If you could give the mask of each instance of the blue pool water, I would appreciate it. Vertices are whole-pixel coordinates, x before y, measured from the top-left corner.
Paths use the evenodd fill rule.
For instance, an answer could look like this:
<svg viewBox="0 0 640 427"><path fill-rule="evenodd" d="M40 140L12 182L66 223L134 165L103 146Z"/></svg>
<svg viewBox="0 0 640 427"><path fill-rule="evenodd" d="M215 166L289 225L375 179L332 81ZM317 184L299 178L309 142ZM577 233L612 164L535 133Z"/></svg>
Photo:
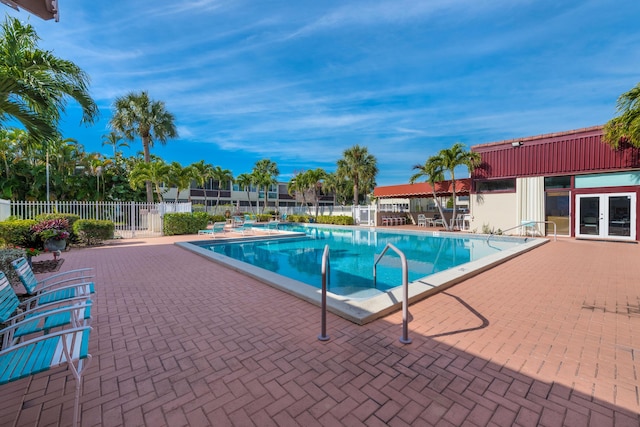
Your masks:
<svg viewBox="0 0 640 427"><path fill-rule="evenodd" d="M321 287L321 263L325 244L330 246L330 268L329 291L339 295L353 297L367 297L377 292L385 292L402 284L400 258L392 251L388 251L378 264L376 287L373 282L373 264L377 255L381 253L387 243L391 243L404 253L408 261L409 281L414 281L509 248L519 244L520 239L502 240L493 239L487 244L486 237L462 236L434 236L430 233L406 233L356 228L342 228L285 224L281 229L306 233L304 237L277 238L266 240L249 240L208 244L204 247L212 251L302 282L315 287Z"/></svg>

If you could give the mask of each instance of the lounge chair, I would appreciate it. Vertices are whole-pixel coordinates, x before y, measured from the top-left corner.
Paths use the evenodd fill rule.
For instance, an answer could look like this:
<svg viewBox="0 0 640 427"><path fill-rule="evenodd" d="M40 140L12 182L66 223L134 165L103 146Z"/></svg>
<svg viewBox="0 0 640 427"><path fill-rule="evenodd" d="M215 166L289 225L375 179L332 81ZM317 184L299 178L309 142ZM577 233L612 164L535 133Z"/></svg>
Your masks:
<svg viewBox="0 0 640 427"><path fill-rule="evenodd" d="M237 216L233 216L232 219L232 227L234 228L242 226L242 225L244 222L244 221L243 217Z"/></svg>
<svg viewBox="0 0 640 427"><path fill-rule="evenodd" d="M213 235L214 239L215 239L216 234L223 234L226 232L225 225L226 227L226 222L215 222L211 227L203 230L199 230L198 233L200 235Z"/></svg>
<svg viewBox="0 0 640 427"><path fill-rule="evenodd" d="M27 309L22 311L17 310L21 303L4 273L0 271L0 322L6 326L0 332L2 339L2 348L7 348L16 344L27 335L43 332L48 333L53 329L69 325L73 327L89 326L91 319L90 311L91 301L87 296L74 298L49 304L39 304L42 296L35 296L23 302Z"/></svg>
<svg viewBox="0 0 640 427"><path fill-rule="evenodd" d="M93 269L85 268L67 271L46 278L39 281L36 278L30 266L24 257L12 261L12 265L25 289L27 294L31 296L41 296L40 301L41 304L60 301L75 297L90 295L95 292L94 283L86 280L94 276L89 276L85 274Z"/></svg>
<svg viewBox="0 0 640 427"><path fill-rule="evenodd" d="M78 414L82 375L90 363L91 357L88 351L91 327L85 326L55 332L33 338L0 351L0 386L62 365L67 364L76 381L73 420L73 427L78 425Z"/></svg>
<svg viewBox="0 0 640 427"><path fill-rule="evenodd" d="M240 232L241 232L243 236L247 234L254 234L253 226L256 224L256 220L245 220L242 224L242 225L238 227L233 231Z"/></svg>
<svg viewBox="0 0 640 427"><path fill-rule="evenodd" d="M279 223L281 223L277 220L270 220L265 226L265 228L270 235L273 232L277 233L278 231Z"/></svg>

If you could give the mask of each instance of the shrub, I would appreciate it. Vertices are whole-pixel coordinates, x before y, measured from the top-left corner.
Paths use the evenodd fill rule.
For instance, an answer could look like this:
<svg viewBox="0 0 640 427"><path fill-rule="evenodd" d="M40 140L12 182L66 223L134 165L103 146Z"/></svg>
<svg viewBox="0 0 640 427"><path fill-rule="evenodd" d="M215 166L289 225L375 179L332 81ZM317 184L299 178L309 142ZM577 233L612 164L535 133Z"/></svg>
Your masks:
<svg viewBox="0 0 640 427"><path fill-rule="evenodd" d="M256 216L258 222L268 222L270 219L271 221L272 215L270 214L266 214L259 214Z"/></svg>
<svg viewBox="0 0 640 427"><path fill-rule="evenodd" d="M342 216L320 216L316 219L318 223L326 224L343 225L353 225L355 220L350 216L340 215Z"/></svg>
<svg viewBox="0 0 640 427"><path fill-rule="evenodd" d="M306 215L302 215L292 214L287 217L289 221L294 222L302 223L306 223L309 222L309 217Z"/></svg>
<svg viewBox="0 0 640 427"><path fill-rule="evenodd" d="M225 215L209 215L209 221L212 222L225 222L227 218L226 219Z"/></svg>
<svg viewBox="0 0 640 427"><path fill-rule="evenodd" d="M41 242L45 242L50 239L57 240L67 240L70 236L70 229L69 222L63 218L57 218L55 219L44 219L32 226L31 231Z"/></svg>
<svg viewBox="0 0 640 427"><path fill-rule="evenodd" d="M6 275L9 281L14 287L20 285L20 281L14 269L11 264L12 261L21 257L25 257L25 250L18 248L8 248L4 249L0 249L0 271L3 271Z"/></svg>
<svg viewBox="0 0 640 427"><path fill-rule="evenodd" d="M75 222L73 228L74 233L78 236L79 241L89 245L94 245L99 244L106 240L112 239L114 237L115 225L112 221L106 220L86 220L82 219Z"/></svg>
<svg viewBox="0 0 640 427"><path fill-rule="evenodd" d="M0 221L0 243L5 246L13 246L26 247L33 246L35 243L33 234L30 228L37 223L35 220L27 220L15 219L13 220Z"/></svg>
<svg viewBox="0 0 640 427"><path fill-rule="evenodd" d="M167 236L173 235L196 234L200 230L206 228L209 219L209 215L202 212L197 212L195 213L169 213L164 215L163 226L163 234Z"/></svg>

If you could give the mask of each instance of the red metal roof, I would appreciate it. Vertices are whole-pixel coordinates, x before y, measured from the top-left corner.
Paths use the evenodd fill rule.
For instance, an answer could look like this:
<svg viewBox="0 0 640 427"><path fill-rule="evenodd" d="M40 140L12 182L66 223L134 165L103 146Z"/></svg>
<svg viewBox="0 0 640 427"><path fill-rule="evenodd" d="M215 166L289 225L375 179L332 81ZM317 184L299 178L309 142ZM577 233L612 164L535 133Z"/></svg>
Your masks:
<svg viewBox="0 0 640 427"><path fill-rule="evenodd" d="M548 175L557 175L579 173L590 173L602 171L640 168L640 149L632 147L626 147L615 150L602 141L602 126L588 128L565 132L510 140L473 146L471 150L480 154L482 158L482 163L472 174L473 179L481 179L507 177L518 177Z"/></svg>
<svg viewBox="0 0 640 427"><path fill-rule="evenodd" d="M430 183L422 183L406 184L387 186L376 187L374 190L374 196L378 198L390 198L394 197L403 198L433 197L432 187ZM456 179L456 195L468 195L471 183L471 178ZM452 186L451 181L443 181L436 183L436 194L439 196L447 196L452 194Z"/></svg>

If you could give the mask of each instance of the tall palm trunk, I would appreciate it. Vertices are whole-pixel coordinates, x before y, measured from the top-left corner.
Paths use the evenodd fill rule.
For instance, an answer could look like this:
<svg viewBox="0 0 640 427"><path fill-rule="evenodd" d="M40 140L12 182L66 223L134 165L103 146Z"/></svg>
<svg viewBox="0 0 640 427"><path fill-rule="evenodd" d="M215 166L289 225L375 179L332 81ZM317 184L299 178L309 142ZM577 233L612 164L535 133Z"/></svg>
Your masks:
<svg viewBox="0 0 640 427"><path fill-rule="evenodd" d="M144 153L144 160L146 163L150 163L149 136L142 136L143 149ZM154 202L153 189L152 182L148 179L145 183L146 189L147 203L151 204Z"/></svg>

